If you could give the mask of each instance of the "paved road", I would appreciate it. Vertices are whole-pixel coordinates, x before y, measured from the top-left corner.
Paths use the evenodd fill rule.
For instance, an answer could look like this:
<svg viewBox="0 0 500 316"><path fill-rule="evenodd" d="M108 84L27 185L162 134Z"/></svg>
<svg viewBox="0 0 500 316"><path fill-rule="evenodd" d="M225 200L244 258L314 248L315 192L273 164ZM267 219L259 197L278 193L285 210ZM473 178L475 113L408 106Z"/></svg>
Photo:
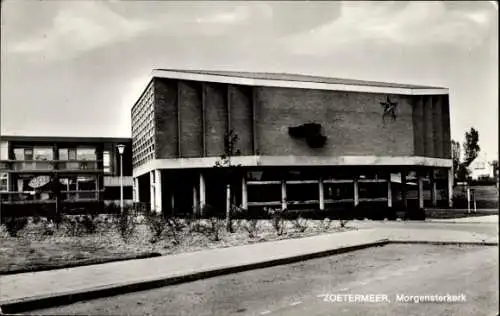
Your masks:
<svg viewBox="0 0 500 316"><path fill-rule="evenodd" d="M73 304L68 306L36 311L37 314L143 315L352 315L492 315L498 311L498 247L410 245L389 245L384 247L367 249L349 253L287 265L229 275L163 288ZM415 295L429 295L464 294L467 301L459 303L396 303L396 294ZM342 303L324 302L325 294L386 294L391 303Z"/></svg>

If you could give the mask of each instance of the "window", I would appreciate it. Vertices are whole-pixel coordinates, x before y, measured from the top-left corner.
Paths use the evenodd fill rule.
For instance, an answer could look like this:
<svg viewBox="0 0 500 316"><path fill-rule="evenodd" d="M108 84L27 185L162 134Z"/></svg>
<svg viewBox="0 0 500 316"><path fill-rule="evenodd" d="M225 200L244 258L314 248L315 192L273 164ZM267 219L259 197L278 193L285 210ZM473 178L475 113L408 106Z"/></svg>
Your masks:
<svg viewBox="0 0 500 316"><path fill-rule="evenodd" d="M109 173L111 172L110 157L110 152L108 151L104 151L103 154L103 165L104 171L105 173Z"/></svg>
<svg viewBox="0 0 500 316"><path fill-rule="evenodd" d="M14 157L15 155L14 159L17 160L24 160L24 149L22 148L15 148L14 151Z"/></svg>
<svg viewBox="0 0 500 316"><path fill-rule="evenodd" d="M77 148L76 157L77 155L77 160L97 160L95 148Z"/></svg>
<svg viewBox="0 0 500 316"><path fill-rule="evenodd" d="M59 156L59 160L68 160L69 156L68 155L68 149L66 148L61 148L58 150Z"/></svg>
<svg viewBox="0 0 500 316"><path fill-rule="evenodd" d="M35 147L33 150L34 156L34 160L40 160L44 161L49 160L53 160L53 149L50 147Z"/></svg>
<svg viewBox="0 0 500 316"><path fill-rule="evenodd" d="M33 160L33 149L29 148L31 149L24 149L24 159L27 160Z"/></svg>
<svg viewBox="0 0 500 316"><path fill-rule="evenodd" d="M70 148L72 149L68 149L68 160L77 160L77 150L74 148Z"/></svg>
<svg viewBox="0 0 500 316"><path fill-rule="evenodd" d="M8 186L8 174L6 173L0 173L0 191L9 191Z"/></svg>

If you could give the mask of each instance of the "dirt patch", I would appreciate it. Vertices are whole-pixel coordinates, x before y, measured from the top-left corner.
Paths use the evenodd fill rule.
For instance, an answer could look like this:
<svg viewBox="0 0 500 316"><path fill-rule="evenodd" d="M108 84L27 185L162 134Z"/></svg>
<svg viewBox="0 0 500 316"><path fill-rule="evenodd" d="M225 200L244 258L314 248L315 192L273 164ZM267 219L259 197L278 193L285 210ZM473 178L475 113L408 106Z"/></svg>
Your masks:
<svg viewBox="0 0 500 316"><path fill-rule="evenodd" d="M109 227L100 227L96 233L77 236L65 236L64 228L54 229L53 234L49 236L44 235L39 224L30 223L15 237L11 237L4 231L0 232L0 274L7 274L23 272L28 272L107 262L111 261L132 259L149 256L175 254L217 248L230 247L262 242L305 237L328 233L338 232L356 229L352 227L340 227L337 221L328 222L317 220L309 220L306 231L299 231L292 222L287 222L284 234L278 236L269 221L263 220L258 222L258 228L254 238L250 238L243 221L236 222L234 226L234 233L229 233L222 229L218 232L218 240L216 240L208 222L200 221L201 228L193 231L192 224L187 223L177 231L175 239L167 233L163 234L155 243L151 242L152 234L145 222L138 224L132 236L126 241L122 239L118 231Z"/></svg>

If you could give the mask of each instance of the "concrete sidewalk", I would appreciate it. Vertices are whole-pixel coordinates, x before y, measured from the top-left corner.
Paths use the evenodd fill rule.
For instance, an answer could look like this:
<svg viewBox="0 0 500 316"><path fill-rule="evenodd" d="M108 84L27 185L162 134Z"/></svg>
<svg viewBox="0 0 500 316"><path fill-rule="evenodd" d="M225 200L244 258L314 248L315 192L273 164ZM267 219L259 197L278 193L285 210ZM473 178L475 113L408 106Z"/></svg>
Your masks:
<svg viewBox="0 0 500 316"><path fill-rule="evenodd" d="M112 295L183 282L224 274L292 262L300 260L379 245L387 244L390 240L396 242L409 242L498 244L498 239L483 235L457 231L426 230L424 235L421 230L398 228L389 228L385 229L363 229L304 238L261 243L242 246L201 251L146 259L134 260L57 270L9 275L0 277L0 305L6 313L10 310L35 309L80 300Z"/></svg>
<svg viewBox="0 0 500 316"><path fill-rule="evenodd" d="M485 216L476 216L460 218L448 219L428 219L425 221L433 222L454 223L498 223L499 221L499 216L497 215L489 215Z"/></svg>

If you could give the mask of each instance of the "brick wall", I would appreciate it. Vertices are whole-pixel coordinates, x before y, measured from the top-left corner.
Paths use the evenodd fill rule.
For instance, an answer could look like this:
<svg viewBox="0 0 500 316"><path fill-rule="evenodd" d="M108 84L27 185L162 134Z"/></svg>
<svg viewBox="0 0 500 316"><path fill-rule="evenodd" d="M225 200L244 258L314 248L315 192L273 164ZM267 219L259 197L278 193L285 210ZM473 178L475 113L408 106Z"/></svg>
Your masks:
<svg viewBox="0 0 500 316"><path fill-rule="evenodd" d="M450 154L449 108L447 96L420 96L390 95L390 101L397 102L396 121L387 116L384 122L382 118L383 108L380 103L386 101L386 94L264 87L250 87L212 83L202 83L157 79L155 83L155 116L156 158L174 158L181 157L220 156L224 150L224 136L229 128L234 129L239 138L237 148L245 155L257 154L262 155L334 156L351 155L407 156L411 155L448 158ZM305 123L320 123L327 142L323 148L313 149L303 139L291 138L287 129Z"/></svg>
<svg viewBox="0 0 500 316"><path fill-rule="evenodd" d="M155 79L155 107L154 111L155 129L155 158L178 158L178 140L177 107L177 82L173 80L159 79Z"/></svg>
<svg viewBox="0 0 500 316"><path fill-rule="evenodd" d="M230 127L238 136L238 141L236 145L237 149L239 149L242 155L253 155L252 114L252 91L251 87L239 86L230 85L230 91Z"/></svg>
<svg viewBox="0 0 500 316"><path fill-rule="evenodd" d="M181 157L198 157L203 156L202 123L202 106L201 83L185 81L181 81L178 88L180 120L180 147Z"/></svg>
<svg viewBox="0 0 500 316"><path fill-rule="evenodd" d="M282 88L259 87L257 88L258 105L256 111L257 118L256 123L258 151L263 155L298 155L302 156L315 155L324 156L357 155L403 156L412 155L414 151L413 137L411 96L395 95L390 96L392 102L397 102L397 117L396 122L387 117L384 125L382 118L383 109L379 102L385 102L387 95L381 94ZM310 122L319 123L323 128L323 135L328 137L327 142L322 149L311 149L304 140L291 138L288 134L288 128Z"/></svg>
<svg viewBox="0 0 500 316"><path fill-rule="evenodd" d="M206 136L205 140L206 148L206 156L219 156L224 150L224 136L227 130L227 85L207 83L205 86L205 130Z"/></svg>
<svg viewBox="0 0 500 316"><path fill-rule="evenodd" d="M447 95L434 95L432 96L414 96L414 113L413 117L414 135L414 141L415 155L430 157L451 159L450 121L449 114L449 103Z"/></svg>

